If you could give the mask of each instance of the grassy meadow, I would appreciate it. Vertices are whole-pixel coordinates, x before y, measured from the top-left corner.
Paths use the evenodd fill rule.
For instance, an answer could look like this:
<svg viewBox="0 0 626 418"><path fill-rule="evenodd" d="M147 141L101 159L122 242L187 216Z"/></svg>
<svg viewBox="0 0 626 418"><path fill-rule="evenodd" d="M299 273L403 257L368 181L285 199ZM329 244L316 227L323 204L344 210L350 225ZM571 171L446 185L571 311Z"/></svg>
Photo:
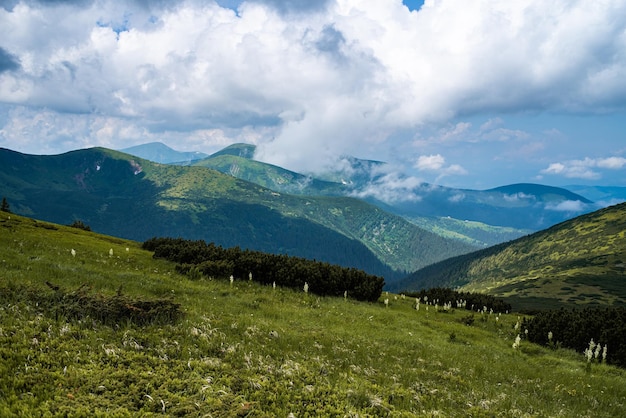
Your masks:
<svg viewBox="0 0 626 418"><path fill-rule="evenodd" d="M613 417L622 415L626 407L626 370L596 363L588 364L582 353L562 349L550 350L522 340L518 348L513 348L516 336L524 331L514 328L520 319L517 314L482 314L461 310L446 311L422 304L417 311L415 300L391 294L372 304L349 299L320 297L301 291L265 286L238 277L234 282L191 278L176 273L172 263L153 259L151 253L140 249L141 244L0 212L0 416L132 416L281 417L355 416L426 417ZM125 319L112 324L92 316L72 317L39 302L39 298L55 292L50 285L59 287L69 293L85 292L105 300L123 295L130 300L169 300L181 305L182 318L145 324Z"/></svg>

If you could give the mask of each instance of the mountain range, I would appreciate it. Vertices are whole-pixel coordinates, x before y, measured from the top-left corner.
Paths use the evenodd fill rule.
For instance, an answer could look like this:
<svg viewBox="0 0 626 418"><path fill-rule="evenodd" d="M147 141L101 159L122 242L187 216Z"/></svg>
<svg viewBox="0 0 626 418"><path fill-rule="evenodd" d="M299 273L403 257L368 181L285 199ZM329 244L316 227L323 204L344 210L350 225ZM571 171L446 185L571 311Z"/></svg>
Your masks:
<svg viewBox="0 0 626 418"><path fill-rule="evenodd" d="M375 190L384 190L385 163L346 157L350 169L338 170L315 177L254 160L255 146L247 144L234 144L209 156L195 152L178 152L161 143L151 143L130 148L136 155L99 148L79 150L56 156L34 156L1 149L0 193L10 199L17 213L61 223L81 220L100 232L140 240L155 236L175 236L212 241L225 246L238 246L275 253L285 253L363 268L370 273L385 275L390 283L402 275L441 260L523 236L595 208L592 201L565 189L533 184L515 184L484 191L455 189L423 184L409 191L415 198L383 201Z"/></svg>
<svg viewBox="0 0 626 418"><path fill-rule="evenodd" d="M196 151L185 152L177 151L162 143L158 142L152 142L150 143L142 144L122 149L120 151L128 154L135 155L154 162L168 164L183 164L197 160L205 158L209 155Z"/></svg>
<svg viewBox="0 0 626 418"><path fill-rule="evenodd" d="M488 190L455 189L423 183L409 188L397 190L390 186L390 177L401 180L403 175L395 172L384 162L343 157L343 168L315 175L298 173L273 165L254 160L255 146L248 144L234 144L205 158L187 162L182 164L212 168L226 174L261 185L277 192L311 196L345 196L358 197L386 211L403 217L421 227L446 237L463 240L473 245L486 246L516 238L599 208L594 202L569 190L536 184L512 184ZM450 222L451 218L462 222Z"/></svg>
<svg viewBox="0 0 626 418"><path fill-rule="evenodd" d="M340 196L302 196L285 194L203 167L160 164L116 151L100 148L92 148L51 156L27 155L0 148L0 195L7 198L13 212L66 225L79 220L98 232L141 241L154 236L183 237L189 239L200 239L227 247L235 246L273 253L294 255L360 269L382 276L391 281L419 268L448 257L469 252L477 247L426 231L402 218L355 198Z"/></svg>

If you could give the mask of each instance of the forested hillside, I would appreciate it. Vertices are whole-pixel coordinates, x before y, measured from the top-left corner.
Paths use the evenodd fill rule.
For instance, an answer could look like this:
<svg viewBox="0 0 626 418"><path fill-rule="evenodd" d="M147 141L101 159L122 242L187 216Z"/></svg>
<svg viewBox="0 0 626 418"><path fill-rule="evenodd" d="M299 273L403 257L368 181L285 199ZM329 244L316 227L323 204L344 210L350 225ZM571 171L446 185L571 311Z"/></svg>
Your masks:
<svg viewBox="0 0 626 418"><path fill-rule="evenodd" d="M613 206L564 222L553 227L513 241L472 253L452 258L429 266L392 285L393 288L417 289L438 286L449 286L471 291L481 291L508 298L516 306L546 307L579 304L619 305L626 303L626 203Z"/></svg>
<svg viewBox="0 0 626 418"><path fill-rule="evenodd" d="M406 272L450 256L470 251L473 247L425 231L401 218L359 200L345 197L288 196L204 167L186 167L158 164L100 147L53 156L33 156L0 149L0 195L6 197L16 213L65 224L80 220L96 231L120 237L142 240L155 236L183 237L189 239L200 239L227 247L235 246L278 254L287 254L362 269L391 281Z"/></svg>

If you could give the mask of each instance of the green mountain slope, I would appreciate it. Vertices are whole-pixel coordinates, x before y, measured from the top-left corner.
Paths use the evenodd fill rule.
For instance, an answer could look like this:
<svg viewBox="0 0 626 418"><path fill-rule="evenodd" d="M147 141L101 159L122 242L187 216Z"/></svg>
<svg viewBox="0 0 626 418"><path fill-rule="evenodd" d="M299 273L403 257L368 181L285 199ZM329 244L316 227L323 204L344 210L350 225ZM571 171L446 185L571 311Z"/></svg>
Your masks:
<svg viewBox="0 0 626 418"><path fill-rule="evenodd" d="M461 220L450 217L417 217L415 218L408 218L409 221L424 229L445 237L459 240L478 247L486 247L513 240L521 236L530 234L535 231L529 230L524 230L508 227L501 227L490 225L480 222L465 220Z"/></svg>
<svg viewBox="0 0 626 418"><path fill-rule="evenodd" d="M331 195L340 196L345 195L345 187L341 184L320 180L272 165L256 161L246 157L221 152L217 155L213 155L209 157L192 163L191 165L210 168L243 180L251 182L281 193L286 193L302 195Z"/></svg>
<svg viewBox="0 0 626 418"><path fill-rule="evenodd" d="M621 417L626 395L626 371L605 364L587 363L581 352L548 349L523 340L515 350L517 315L485 315L468 325L468 311L415 310L413 300L388 296L390 303L363 303L341 298L317 297L303 292L236 280L232 285L226 280L192 280L177 273L172 263L152 258L152 253L142 250L137 243L0 212L0 416L211 416L222 417L391 416L396 417L431 416L566 416ZM101 302L127 300L132 311L143 311L135 301L156 302L166 301L179 305L184 317L151 323L109 319L112 312ZM101 314L71 316L67 304L77 299L100 307Z"/></svg>
<svg viewBox="0 0 626 418"><path fill-rule="evenodd" d="M187 164L200 159L207 157L206 154L199 152L185 152L177 151L160 142L153 142L121 149L120 151L128 154L135 155L154 162L163 163L168 163Z"/></svg>
<svg viewBox="0 0 626 418"><path fill-rule="evenodd" d="M344 157L343 161L349 169L312 176L253 160L256 146L237 142L201 160L175 162L175 164L208 167L237 178L252 182L280 193L313 196L347 196L358 197L388 212L403 216L418 226L442 236L482 247L506 241L546 227L595 208L589 201L566 190L552 187L528 184L511 185L486 191L454 189L425 184L400 194L390 202L383 202L388 187L385 183L386 164L379 161L363 160L352 157ZM153 144L145 144L150 148L133 147L133 154L154 162ZM405 201L401 196L414 196Z"/></svg>
<svg viewBox="0 0 626 418"><path fill-rule="evenodd" d="M0 195L6 196L15 212L68 225L77 218L90 226L93 230L130 239L143 240L153 236L170 236L211 241L224 246L237 246L274 253L283 253L356 267L391 280L398 275L390 270L409 271L453 255L470 251L471 247L424 231L400 218L356 199L286 195L205 168L157 164L122 153L100 148L96 148L52 156L30 156L6 150L0 150Z"/></svg>
<svg viewBox="0 0 626 418"><path fill-rule="evenodd" d="M626 204L619 204L579 217L514 241L441 262L418 271L394 285L394 287L412 289L439 286L453 286L468 291L479 291L508 298L513 305L536 308L560 306L575 304L594 304L613 305L626 303Z"/></svg>

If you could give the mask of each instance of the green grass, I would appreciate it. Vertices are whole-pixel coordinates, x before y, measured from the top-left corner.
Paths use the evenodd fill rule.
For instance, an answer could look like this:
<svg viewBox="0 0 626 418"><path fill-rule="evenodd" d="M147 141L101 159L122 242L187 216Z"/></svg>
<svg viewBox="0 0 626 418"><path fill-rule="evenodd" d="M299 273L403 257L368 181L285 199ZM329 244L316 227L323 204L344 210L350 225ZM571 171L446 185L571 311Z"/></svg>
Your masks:
<svg viewBox="0 0 626 418"><path fill-rule="evenodd" d="M45 281L72 290L88 283L94 293L113 297L120 290L130 298L152 299L169 298L181 305L185 316L176 323L140 325L129 320L110 325L89 317L77 318L55 317L23 295L4 296L0 303L0 416L149 416L154 415L236 417L337 416L469 416L476 417L509 416L620 416L626 403L626 371L600 364L587 368L581 353L543 348L523 341L517 350L512 348L518 316L514 314L500 316L475 314L472 326L462 324L471 313L460 310L445 312L422 304L417 312L413 300L384 294L390 303L361 303L341 298L321 298L299 291L263 286L246 280L226 281L192 280L177 274L172 263L154 259L135 242L113 238L0 213L0 286L22 286L40 293L52 292Z"/></svg>

